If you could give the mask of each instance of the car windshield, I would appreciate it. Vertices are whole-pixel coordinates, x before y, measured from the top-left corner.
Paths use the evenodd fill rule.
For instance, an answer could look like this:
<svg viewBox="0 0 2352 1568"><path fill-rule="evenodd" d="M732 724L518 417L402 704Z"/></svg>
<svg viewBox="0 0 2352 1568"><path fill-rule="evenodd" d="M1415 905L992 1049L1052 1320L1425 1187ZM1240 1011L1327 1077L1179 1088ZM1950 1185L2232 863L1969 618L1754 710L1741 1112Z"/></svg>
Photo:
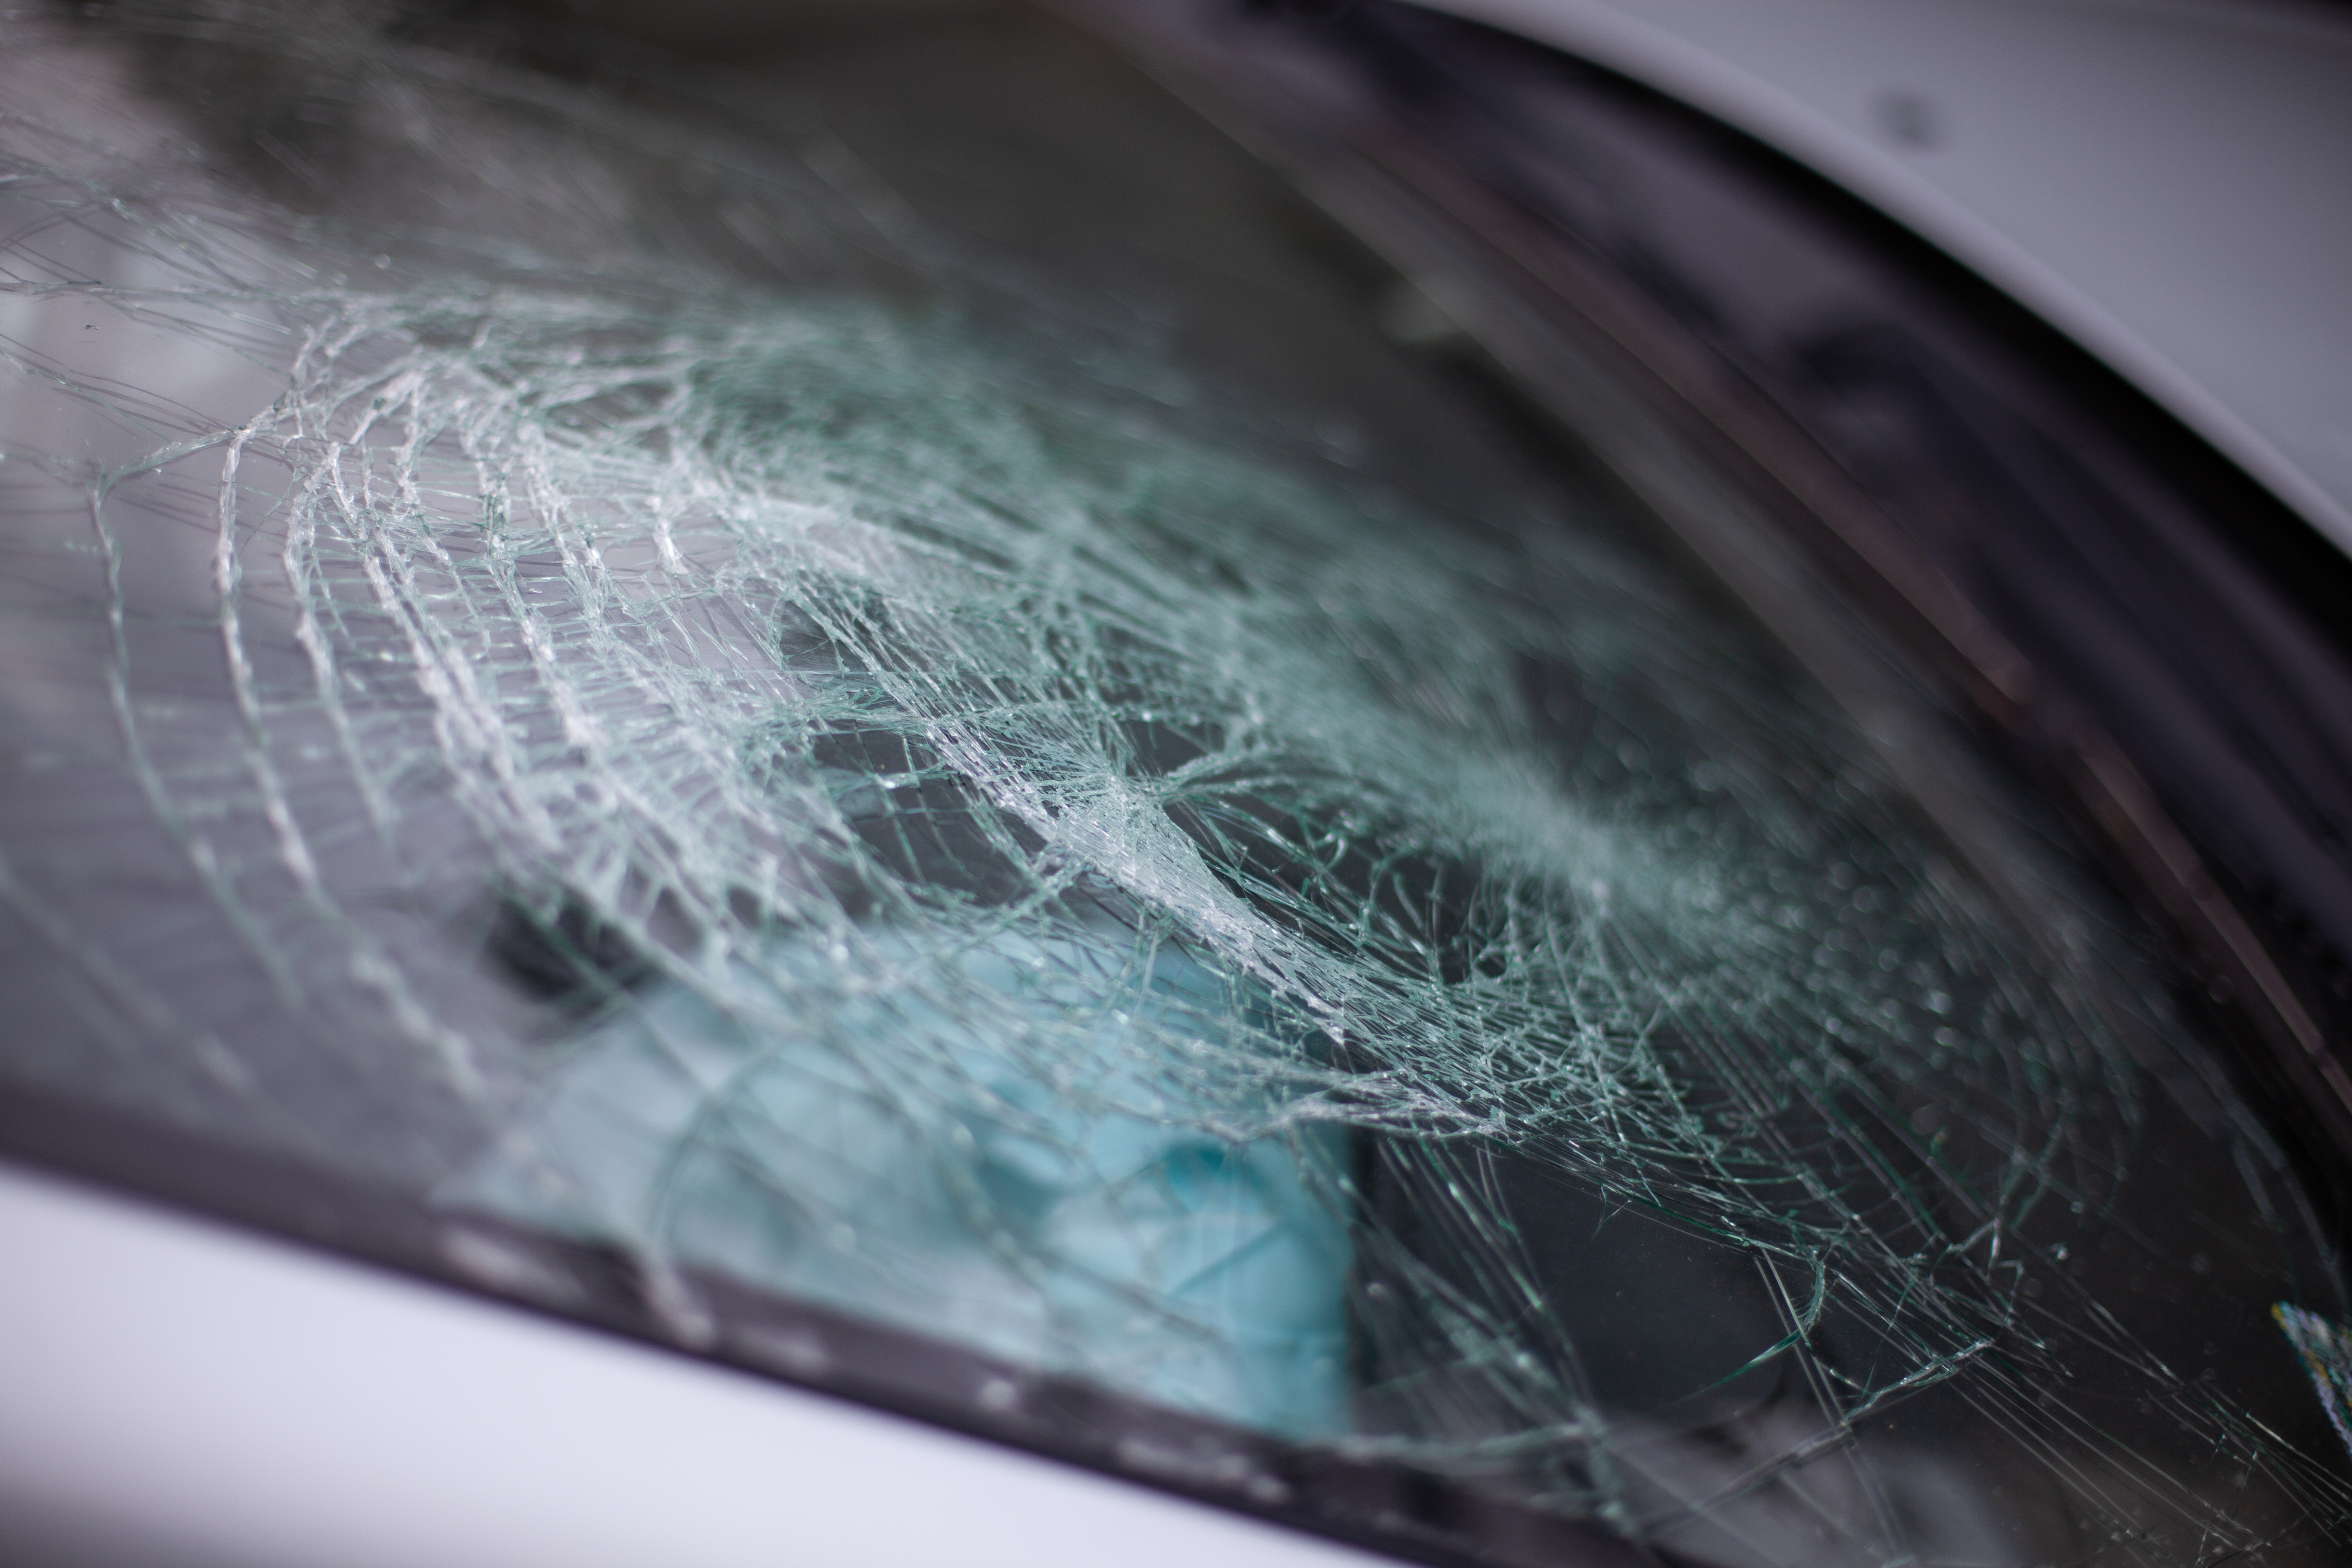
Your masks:
<svg viewBox="0 0 2352 1568"><path fill-rule="evenodd" d="M457 43L364 10L4 24L0 690L9 737L0 807L7 1093L111 1120L68 1163L168 1188L137 1148L215 1150L424 1216L450 1275L567 1310L620 1289L671 1342L813 1383L859 1376L861 1332L939 1349L902 1399L1020 1442L1109 1431L1105 1462L1254 1508L1310 1496L1320 1461L1415 1478L1433 1504L1316 1504L1418 1552L1485 1500L1704 1563L2316 1562L2345 1513L2339 1269L2286 1167L2181 1009L2182 973L2046 806L1987 756L1942 692L1851 620L1818 627L1892 693L1885 723L1831 686L1586 452L1467 364L1446 311L1105 42L1022 10L834 26L683 81L521 37ZM1969 809L1922 804L1921 760ZM356 1199L338 1241L377 1247Z"/></svg>

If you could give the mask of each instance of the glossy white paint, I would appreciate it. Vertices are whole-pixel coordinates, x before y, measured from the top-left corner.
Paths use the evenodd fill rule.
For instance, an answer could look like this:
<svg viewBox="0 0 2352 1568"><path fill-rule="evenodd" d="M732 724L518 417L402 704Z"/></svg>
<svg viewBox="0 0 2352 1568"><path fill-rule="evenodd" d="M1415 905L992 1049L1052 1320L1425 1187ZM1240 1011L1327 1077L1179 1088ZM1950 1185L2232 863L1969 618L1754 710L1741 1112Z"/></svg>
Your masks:
<svg viewBox="0 0 2352 1568"><path fill-rule="evenodd" d="M1343 1568L1388 1561L1146 1489L2 1164L0 1171L0 1557L18 1561L260 1568Z"/></svg>
<svg viewBox="0 0 2352 1568"><path fill-rule="evenodd" d="M1703 109L1827 174L1958 258L2122 372L2345 547L2352 550L2352 21L2341 8L2236 0L1429 0L1592 59Z"/></svg>

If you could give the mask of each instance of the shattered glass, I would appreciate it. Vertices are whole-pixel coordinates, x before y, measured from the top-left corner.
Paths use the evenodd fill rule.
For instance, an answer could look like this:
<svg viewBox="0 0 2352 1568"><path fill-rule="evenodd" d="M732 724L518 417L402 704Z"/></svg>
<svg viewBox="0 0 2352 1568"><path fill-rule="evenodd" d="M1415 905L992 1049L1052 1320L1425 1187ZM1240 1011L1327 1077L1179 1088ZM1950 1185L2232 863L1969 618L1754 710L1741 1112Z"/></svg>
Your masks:
<svg viewBox="0 0 2352 1568"><path fill-rule="evenodd" d="M34 17L5 25L0 688L10 738L0 814L7 1077L630 1256L693 1344L698 1269L1286 1441L1412 1467L1710 1563L2330 1562L2352 1487L2304 1364L2347 1314L2338 1264L2284 1166L2177 1009L2168 961L2021 791L1999 796L2000 889L1900 790L1868 735L1617 494L1528 446L1458 383L1378 336L1364 268L1241 154L1088 39L1022 15L847 34L746 68L734 125L324 16L299 26L221 10L110 31Z"/></svg>

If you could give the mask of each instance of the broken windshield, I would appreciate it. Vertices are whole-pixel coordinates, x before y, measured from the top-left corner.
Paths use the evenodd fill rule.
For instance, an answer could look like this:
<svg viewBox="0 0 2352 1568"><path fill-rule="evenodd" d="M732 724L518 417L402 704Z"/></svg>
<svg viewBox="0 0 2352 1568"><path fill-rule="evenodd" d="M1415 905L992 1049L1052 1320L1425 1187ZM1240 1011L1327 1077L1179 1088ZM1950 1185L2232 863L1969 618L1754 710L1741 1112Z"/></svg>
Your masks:
<svg viewBox="0 0 2352 1568"><path fill-rule="evenodd" d="M1985 769L1985 820L1965 846L1906 793L1882 746L1622 495L1406 331L1433 307L1097 42L1023 12L831 33L742 67L701 107L521 70L352 18L274 21L216 11L162 26L9 22L4 394L7 757L0 853L11 1081L626 1260L665 1334L694 1350L726 1341L713 1279L968 1350L992 1367L972 1419L1015 1418L1047 1379L1421 1476L1712 1563L2324 1561L2343 1525L2339 1269L2282 1162L2178 1011L2168 961L2030 795ZM803 1339L771 1363L814 1379L828 1352ZM1922 680L1920 721L1960 732Z"/></svg>

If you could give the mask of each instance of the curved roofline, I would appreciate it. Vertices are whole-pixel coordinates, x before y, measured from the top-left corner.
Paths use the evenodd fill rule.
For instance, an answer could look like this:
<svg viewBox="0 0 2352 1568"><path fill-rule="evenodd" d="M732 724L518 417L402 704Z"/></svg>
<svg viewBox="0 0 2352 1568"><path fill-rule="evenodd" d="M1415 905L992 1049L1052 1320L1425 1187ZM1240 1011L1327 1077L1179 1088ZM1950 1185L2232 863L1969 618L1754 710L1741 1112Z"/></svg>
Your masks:
<svg viewBox="0 0 2352 1568"><path fill-rule="evenodd" d="M1423 0L1419 2L1574 53L1691 104L1813 168L1945 249L2121 373L2352 553L2352 199L2340 160L2352 145L2352 26L2304 7L2194 5L2167 0ZM1872 114L1901 102L1956 123L1948 146L1871 125ZM2153 170L2182 116L2157 110L2183 110L2213 151L2189 166ZM2026 163L2021 143L2053 122L2096 130ZM2258 78L2266 117L2223 112ZM2128 29L2137 71L2116 69L2113 47ZM2341 136L2283 137L2298 117Z"/></svg>

